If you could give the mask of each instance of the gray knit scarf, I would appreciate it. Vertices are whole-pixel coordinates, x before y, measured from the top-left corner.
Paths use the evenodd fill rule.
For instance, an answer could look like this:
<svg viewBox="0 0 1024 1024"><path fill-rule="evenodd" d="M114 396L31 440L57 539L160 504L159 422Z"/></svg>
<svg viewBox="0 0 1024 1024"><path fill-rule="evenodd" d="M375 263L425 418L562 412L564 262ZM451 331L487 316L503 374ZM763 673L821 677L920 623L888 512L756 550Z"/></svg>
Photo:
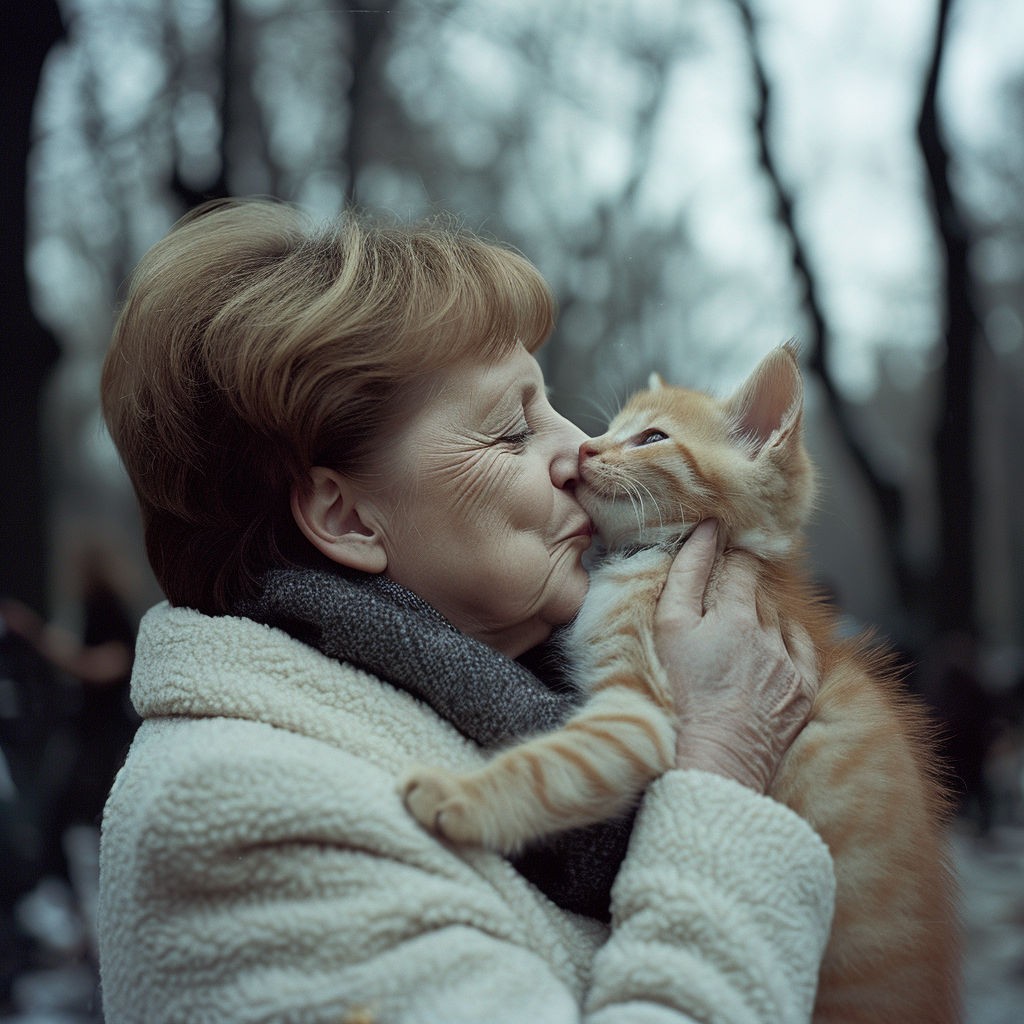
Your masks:
<svg viewBox="0 0 1024 1024"><path fill-rule="evenodd" d="M326 655L360 667L419 698L464 735L484 747L492 747L561 725L581 702L578 692L565 682L556 644L542 645L517 662L463 633L420 597L385 577L348 570L331 563L329 568L297 567L271 570L262 577L262 596L237 603L236 613L284 631ZM563 833L511 860L514 866L560 907L608 922L611 886L627 849L633 816Z"/></svg>

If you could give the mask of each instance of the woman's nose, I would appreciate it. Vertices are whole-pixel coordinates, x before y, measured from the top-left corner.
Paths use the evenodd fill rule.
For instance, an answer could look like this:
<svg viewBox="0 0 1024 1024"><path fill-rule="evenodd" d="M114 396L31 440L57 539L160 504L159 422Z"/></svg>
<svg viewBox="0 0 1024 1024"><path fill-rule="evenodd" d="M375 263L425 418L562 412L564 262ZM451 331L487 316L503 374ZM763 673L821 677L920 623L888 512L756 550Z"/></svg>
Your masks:
<svg viewBox="0 0 1024 1024"><path fill-rule="evenodd" d="M564 489L573 489L578 481L578 463L576 451L576 445L580 443L579 439L583 437L583 443L586 444L586 438L582 431L568 420L564 420L566 431L560 442L560 450L551 465L552 482L558 487Z"/></svg>

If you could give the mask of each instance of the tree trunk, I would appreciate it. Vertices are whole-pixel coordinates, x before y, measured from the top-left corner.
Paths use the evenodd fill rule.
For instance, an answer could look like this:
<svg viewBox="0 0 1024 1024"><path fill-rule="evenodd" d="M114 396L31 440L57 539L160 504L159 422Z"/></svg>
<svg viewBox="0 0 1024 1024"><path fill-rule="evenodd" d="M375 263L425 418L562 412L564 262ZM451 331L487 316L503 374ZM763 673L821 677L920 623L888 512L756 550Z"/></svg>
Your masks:
<svg viewBox="0 0 1024 1024"><path fill-rule="evenodd" d="M348 5L352 42L350 60L351 79L348 94L349 118L345 155L346 170L348 175L347 196L349 206L355 202L357 173L361 162L361 145L364 129L365 103L375 69L374 56L381 38L387 33L397 0L385 7L373 8L364 0L349 0Z"/></svg>
<svg viewBox="0 0 1024 1024"><path fill-rule="evenodd" d="M968 259L970 244L970 231L955 199L949 180L949 157L937 110L937 88L943 59L952 0L939 0L936 31L917 130L930 184L930 195L936 227L944 247L946 308L944 331L946 355L941 405L935 447L939 509L939 562L934 586L931 590L934 620L940 631L955 631L976 637L974 550L973 408L974 350L979 324L973 297L973 285Z"/></svg>
<svg viewBox="0 0 1024 1024"><path fill-rule="evenodd" d="M42 612L45 599L45 545L46 519L41 466L39 418L41 387L60 352L52 336L36 320L30 307L25 268L26 242L26 165L30 143L32 109L43 61L51 46L65 34L54 0L36 0L7 7L7 29L3 34L2 79L7 128L2 153L4 186L1 190L3 243L0 247L4 293L4 323L0 338L0 408L3 416L0 469L0 596L17 597Z"/></svg>

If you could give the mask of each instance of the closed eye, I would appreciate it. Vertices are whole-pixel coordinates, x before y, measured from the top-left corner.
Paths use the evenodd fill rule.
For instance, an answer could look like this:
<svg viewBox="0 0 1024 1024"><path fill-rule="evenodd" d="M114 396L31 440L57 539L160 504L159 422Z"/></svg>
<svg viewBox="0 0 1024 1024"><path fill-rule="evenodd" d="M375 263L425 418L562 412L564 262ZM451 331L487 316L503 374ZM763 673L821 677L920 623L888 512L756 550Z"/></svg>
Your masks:
<svg viewBox="0 0 1024 1024"><path fill-rule="evenodd" d="M529 428L524 428L523 430L497 438L497 443L507 445L515 449L522 448L530 438L534 435L534 431Z"/></svg>
<svg viewBox="0 0 1024 1024"><path fill-rule="evenodd" d="M642 446L651 444L668 439L668 435L661 431L652 429L644 432L637 440L637 446Z"/></svg>

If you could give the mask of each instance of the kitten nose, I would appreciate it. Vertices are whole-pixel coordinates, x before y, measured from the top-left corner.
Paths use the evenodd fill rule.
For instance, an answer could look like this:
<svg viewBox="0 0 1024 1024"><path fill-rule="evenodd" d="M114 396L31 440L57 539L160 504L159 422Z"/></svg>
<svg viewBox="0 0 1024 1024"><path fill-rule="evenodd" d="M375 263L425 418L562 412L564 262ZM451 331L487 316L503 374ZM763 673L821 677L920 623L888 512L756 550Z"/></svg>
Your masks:
<svg viewBox="0 0 1024 1024"><path fill-rule="evenodd" d="M592 447L591 446L589 441L585 441L580 445L579 454L579 464L581 468L586 459L598 454L597 450Z"/></svg>

